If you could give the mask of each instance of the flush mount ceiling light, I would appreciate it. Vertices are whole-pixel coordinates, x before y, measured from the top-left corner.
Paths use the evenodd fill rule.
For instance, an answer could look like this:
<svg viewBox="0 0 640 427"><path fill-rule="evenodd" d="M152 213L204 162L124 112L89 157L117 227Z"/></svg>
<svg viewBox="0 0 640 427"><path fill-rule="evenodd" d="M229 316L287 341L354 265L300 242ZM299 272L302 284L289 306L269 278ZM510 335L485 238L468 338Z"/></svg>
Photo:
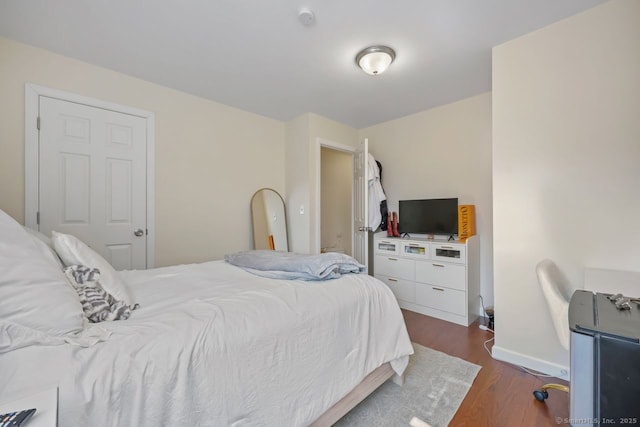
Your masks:
<svg viewBox="0 0 640 427"><path fill-rule="evenodd" d="M377 75L383 73L395 59L395 51L389 47L379 45L365 48L357 54L355 60L358 66L366 73L372 75Z"/></svg>

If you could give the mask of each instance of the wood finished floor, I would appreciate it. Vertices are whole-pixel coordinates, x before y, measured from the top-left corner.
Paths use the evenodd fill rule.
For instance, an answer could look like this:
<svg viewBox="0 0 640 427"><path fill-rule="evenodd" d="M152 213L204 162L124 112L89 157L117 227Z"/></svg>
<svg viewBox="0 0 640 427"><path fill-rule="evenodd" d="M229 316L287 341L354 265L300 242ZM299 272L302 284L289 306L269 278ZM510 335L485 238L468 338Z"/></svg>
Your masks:
<svg viewBox="0 0 640 427"><path fill-rule="evenodd" d="M492 333L479 329L478 321L467 328L451 323L409 311L402 310L411 341L482 366L473 385L450 424L451 427L466 426L478 427L483 426L501 427L528 426L539 427L565 425L564 419L569 417L569 397L567 393L554 390L549 390L549 398L544 402L538 402L533 396L532 391L544 384L551 382L567 384L567 382L553 378L537 378L510 364L492 359L483 347L483 343L492 337ZM491 348L493 341L486 345Z"/></svg>

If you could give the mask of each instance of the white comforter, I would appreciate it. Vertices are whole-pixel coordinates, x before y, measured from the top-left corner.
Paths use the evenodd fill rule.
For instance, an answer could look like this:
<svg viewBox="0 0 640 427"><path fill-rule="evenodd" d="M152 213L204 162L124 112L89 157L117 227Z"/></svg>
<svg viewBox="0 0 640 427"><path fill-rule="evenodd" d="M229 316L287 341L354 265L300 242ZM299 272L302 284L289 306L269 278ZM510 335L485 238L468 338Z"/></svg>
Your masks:
<svg viewBox="0 0 640 427"><path fill-rule="evenodd" d="M222 261L208 263L120 273L141 306L128 320L99 324L112 333L108 340L84 349L70 344L54 346L31 346L0 355L0 396L11 396L14 390L34 389L54 384L59 386L59 426L307 426L382 363L390 361L398 374L404 370L412 349L400 311L392 293L382 282L362 274L352 274L324 282L289 281L260 278Z"/></svg>

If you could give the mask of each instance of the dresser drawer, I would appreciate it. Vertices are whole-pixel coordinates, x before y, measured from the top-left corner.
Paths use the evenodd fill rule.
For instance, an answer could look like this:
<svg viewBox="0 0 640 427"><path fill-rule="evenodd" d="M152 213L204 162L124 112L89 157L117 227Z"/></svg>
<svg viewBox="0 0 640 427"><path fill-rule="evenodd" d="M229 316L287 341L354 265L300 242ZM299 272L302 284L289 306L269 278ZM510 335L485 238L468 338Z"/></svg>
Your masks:
<svg viewBox="0 0 640 427"><path fill-rule="evenodd" d="M416 303L421 305L463 316L466 316L466 296L465 292L431 285L417 283L416 286Z"/></svg>
<svg viewBox="0 0 640 427"><path fill-rule="evenodd" d="M401 244L400 240L388 239L377 239L374 241L375 247L375 253L378 254L396 255L400 254L400 248Z"/></svg>
<svg viewBox="0 0 640 427"><path fill-rule="evenodd" d="M453 244L439 243L433 243L431 246L431 259L436 260L448 262L459 263L466 264L466 249L464 245Z"/></svg>
<svg viewBox="0 0 640 427"><path fill-rule="evenodd" d="M376 255L374 263L374 274L376 275L380 274L385 276L413 281L415 276L415 261L394 256L388 256Z"/></svg>
<svg viewBox="0 0 640 427"><path fill-rule="evenodd" d="M409 242L402 242L400 250L400 254L403 256L414 258L418 260L428 260L431 256L430 252L430 247L429 243L425 242L416 242L413 241Z"/></svg>
<svg viewBox="0 0 640 427"><path fill-rule="evenodd" d="M376 275L376 277L387 285L392 291L398 300L414 303L416 298L415 291L416 283L402 279L393 278L382 275Z"/></svg>
<svg viewBox="0 0 640 427"><path fill-rule="evenodd" d="M454 264L431 261L415 263L415 280L419 282L438 286L466 291L466 269L464 265Z"/></svg>

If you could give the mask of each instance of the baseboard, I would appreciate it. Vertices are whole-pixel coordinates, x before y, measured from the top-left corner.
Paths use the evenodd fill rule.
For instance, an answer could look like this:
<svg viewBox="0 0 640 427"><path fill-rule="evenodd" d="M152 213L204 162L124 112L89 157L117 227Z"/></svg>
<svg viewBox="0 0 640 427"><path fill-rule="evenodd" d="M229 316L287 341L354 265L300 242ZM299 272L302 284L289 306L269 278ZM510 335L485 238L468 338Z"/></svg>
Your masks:
<svg viewBox="0 0 640 427"><path fill-rule="evenodd" d="M569 367L560 365L543 360L520 353L505 349L496 345L492 346L492 357L497 360L507 362L514 365L526 367L528 369L569 381Z"/></svg>
<svg viewBox="0 0 640 427"><path fill-rule="evenodd" d="M463 316L456 314L413 303L403 301L399 299L399 307L428 316L448 321L449 322L468 327L472 323L476 320L476 316Z"/></svg>

